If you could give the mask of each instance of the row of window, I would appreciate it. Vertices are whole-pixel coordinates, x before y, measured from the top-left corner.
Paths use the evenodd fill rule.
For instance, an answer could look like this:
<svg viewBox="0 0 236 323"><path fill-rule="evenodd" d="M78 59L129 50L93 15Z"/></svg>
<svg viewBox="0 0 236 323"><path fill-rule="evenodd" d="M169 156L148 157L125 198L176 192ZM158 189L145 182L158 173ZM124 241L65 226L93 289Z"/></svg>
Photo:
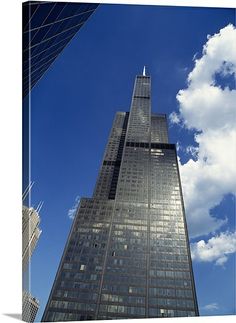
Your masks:
<svg viewBox="0 0 236 323"><path fill-rule="evenodd" d="M121 275L125 275L127 274L132 275L132 274L136 276L145 276L146 274L146 270L141 268L135 267L115 267L107 266L106 269L106 274L110 274L111 273L118 276L119 275L122 277ZM134 274L134 270L135 268L135 272Z"/></svg>
<svg viewBox="0 0 236 323"><path fill-rule="evenodd" d="M119 243L113 242L111 245L111 247L117 251L122 250L127 250L135 252L136 251L141 251L146 252L146 241L141 241L141 244L135 244Z"/></svg>
<svg viewBox="0 0 236 323"><path fill-rule="evenodd" d="M112 204L114 203L109 203L109 201L105 201L96 199L88 199L82 198L81 201L80 208L82 209L86 208L87 209L95 209L100 210L98 209L105 210L112 210L113 208Z"/></svg>
<svg viewBox="0 0 236 323"><path fill-rule="evenodd" d="M142 215L138 214L137 213L137 217L143 216L142 217L142 219L136 218L136 215L134 214L115 214L115 222L122 222L124 224L142 225L147 225L147 216L144 211Z"/></svg>
<svg viewBox="0 0 236 323"><path fill-rule="evenodd" d="M157 297L159 298L150 298L149 301L149 305L152 306L157 306L164 307L164 306L173 308L194 309L194 302L193 300L185 299L164 298Z"/></svg>
<svg viewBox="0 0 236 323"><path fill-rule="evenodd" d="M168 261L158 261L160 262L156 262L155 268L157 269L164 270L189 270L189 263L187 262ZM156 259L156 256L155 253L153 258L151 253L151 259Z"/></svg>
<svg viewBox="0 0 236 323"><path fill-rule="evenodd" d="M182 214L179 214L179 216L166 216L164 217L157 214L155 215L150 215L151 229L150 227L151 232L155 232L163 228L178 229L177 233L185 233L184 229L185 226L183 220ZM96 232L105 235L107 234L110 223L105 222L101 222L103 227L99 229L93 228L96 226L96 222L89 223L80 219L79 223L75 225L73 233L81 233L78 237L82 238L86 236L93 236L91 235L87 235L82 233L93 233L94 237ZM140 229L139 225L147 225L147 220L148 216L144 210L143 212L143 219L136 218L134 214L129 215L127 214L121 215L115 214L114 221L113 225L124 225L128 224L136 226L138 230ZM106 221L108 220L106 216ZM115 224L117 222L119 224ZM129 226L128 229L129 231Z"/></svg>
<svg viewBox="0 0 236 323"><path fill-rule="evenodd" d="M117 273L114 274L110 273L108 275L108 273L104 275L104 280L105 284L112 283L114 283L114 281L118 284L136 285L141 286L146 286L146 277L130 275L129 276L121 275L117 275Z"/></svg>
<svg viewBox="0 0 236 323"><path fill-rule="evenodd" d="M70 290L70 292L77 292L75 293L82 291L96 291L97 293L99 286L100 285L96 282L93 283L89 282L90 283L82 282L75 282L76 284L76 289L77 291L73 290L75 289L75 285L73 285L72 290ZM64 287L63 289L57 289L54 296L57 297L63 297L65 292L65 294L66 296L69 291L68 289L67 291Z"/></svg>
<svg viewBox="0 0 236 323"><path fill-rule="evenodd" d="M99 308L99 312L112 313L126 314L127 315L136 316L140 317L145 315L145 308L143 307L124 306L119 305L100 305Z"/></svg>
<svg viewBox="0 0 236 323"><path fill-rule="evenodd" d="M107 239L108 234L107 230L105 230L99 234L81 234L79 235L79 239L74 246L74 247L83 245L84 241L85 240L102 241L104 240L105 242ZM70 251L70 250L71 249L67 250Z"/></svg>
<svg viewBox="0 0 236 323"><path fill-rule="evenodd" d="M162 215L162 211L153 209L153 211L151 208L150 213L150 217L149 215L150 222L153 226L153 224L155 220L157 224L159 221L166 225L168 222L177 223L183 223L184 221L183 217L183 213L180 211L169 211L170 213L172 212L175 214L166 215Z"/></svg>
<svg viewBox="0 0 236 323"><path fill-rule="evenodd" d="M152 239L156 241L157 242L159 246L165 246L182 247L186 247L186 241L184 240L179 240L177 235L172 238L170 236L171 234L166 235L161 233L151 233L150 236L151 241Z"/></svg>
<svg viewBox="0 0 236 323"><path fill-rule="evenodd" d="M181 221L175 221L177 220L173 217L169 217L169 219L164 221L159 220L161 219L155 220L151 219L151 227L160 226L170 226L178 228L184 228L184 223Z"/></svg>
<svg viewBox="0 0 236 323"><path fill-rule="evenodd" d="M96 304L86 303L82 303L66 301L62 301L52 300L50 304L50 308L68 309L72 310L76 310L89 311L94 312L96 308Z"/></svg>
<svg viewBox="0 0 236 323"><path fill-rule="evenodd" d="M110 266L114 266L112 265L119 266L130 267L145 268L146 266L146 259L137 259L137 261L134 257L134 259L128 258L115 258L113 257L117 255L117 253L118 252L114 251L112 252L112 256L108 258L108 262L106 263Z"/></svg>
<svg viewBox="0 0 236 323"><path fill-rule="evenodd" d="M185 233L185 229L179 228L174 228L170 226L164 226L162 227L152 227L150 228L151 232L162 233L162 232L165 233L171 233L175 234L174 233L182 235L186 234Z"/></svg>
<svg viewBox="0 0 236 323"><path fill-rule="evenodd" d="M145 240L143 239L134 238L126 237L112 236L111 240L114 242L118 242L123 243L127 242L129 244L143 244Z"/></svg>
<svg viewBox="0 0 236 323"><path fill-rule="evenodd" d="M147 235L147 233L142 231L135 231L131 233L129 231L125 230L124 231L120 230L113 230L112 233L112 237L118 236L119 237L121 236L129 238L132 237L132 238L135 237L139 238L146 239Z"/></svg>
<svg viewBox="0 0 236 323"><path fill-rule="evenodd" d="M73 299L74 297L77 301L79 299L85 301L97 301L98 295L97 293L89 292L83 292L76 290L57 290L54 295L54 297L67 298ZM91 287L90 290L92 290Z"/></svg>
<svg viewBox="0 0 236 323"><path fill-rule="evenodd" d="M161 270L157 270L151 269L150 272L150 276L153 277L165 278L182 279L190 279L190 272L188 271L175 271ZM157 263L154 262L150 264L154 266L157 265L159 265L158 261Z"/></svg>
<svg viewBox="0 0 236 323"><path fill-rule="evenodd" d="M182 288L186 289L191 288L192 285L190 280L176 279L170 279L154 278L150 278L150 286L167 287ZM191 297L187 295L189 293L187 293L185 297ZM191 292L189 289L188 292Z"/></svg>
<svg viewBox="0 0 236 323"><path fill-rule="evenodd" d="M187 317L196 316L196 313L193 311L186 311L180 310L168 309L150 308L149 311L149 316L152 317Z"/></svg>
<svg viewBox="0 0 236 323"><path fill-rule="evenodd" d="M163 204L157 200L156 202L153 201L151 205L152 208L155 209L162 209L166 211L167 213L167 211L171 211L177 209L181 209L180 207L172 205L167 205L163 206ZM163 190L168 193L171 192L172 188L172 185L167 185L165 186L161 186L157 188L161 190L162 192Z"/></svg>
<svg viewBox="0 0 236 323"><path fill-rule="evenodd" d="M88 281L96 281L100 279L101 275L92 273L93 274L89 273L85 274L86 273L77 273L77 275L76 279L79 281L85 282ZM73 288L80 288L80 282L75 281L71 280L72 281L67 280L63 280L58 282L58 285L59 289L60 287L68 289Z"/></svg>
<svg viewBox="0 0 236 323"><path fill-rule="evenodd" d="M146 288L141 286L136 286L120 285L114 284L114 282L111 284L103 284L102 290L105 291L115 293L140 295L145 295L146 293Z"/></svg>
<svg viewBox="0 0 236 323"><path fill-rule="evenodd" d="M170 254L179 256L182 255L187 255L187 249L185 248L170 247L164 246L162 247L158 246L158 241L154 240L151 240L150 243L151 246L150 249L151 252L157 254L168 253L168 255L170 255ZM172 260L177 260L180 258L173 258L171 257ZM168 259L169 256L166 256L168 257L163 259Z"/></svg>
<svg viewBox="0 0 236 323"><path fill-rule="evenodd" d="M77 253L73 256L76 257L74 261L78 261L78 258L79 254L82 250L84 251L83 247L84 248L87 248L87 250L90 249L90 253L96 253L92 251L92 248L97 249L103 250L105 249L107 244L105 242L95 241L94 240L96 239L92 239L92 241L87 241L88 238L89 240L89 236L86 236L86 240L84 239L83 241L82 239L78 242L79 246L73 248L73 249L67 252L67 256L71 256L75 253ZM101 255L104 252L100 252ZM101 239L102 241L102 238ZM106 241L107 243L107 240ZM71 251L71 254L70 252Z"/></svg>
<svg viewBox="0 0 236 323"><path fill-rule="evenodd" d="M106 302L123 303L128 304L141 305L145 305L145 297L128 296L124 296L111 294L102 294L101 297L101 301Z"/></svg>
<svg viewBox="0 0 236 323"><path fill-rule="evenodd" d="M115 224L112 226L116 229L121 230L139 231L145 231L146 233L147 229L147 226L142 226L144 225L140 226L135 225L121 224Z"/></svg>
<svg viewBox="0 0 236 323"><path fill-rule="evenodd" d="M155 248L153 248L151 255L152 256L151 258L155 259L155 255L158 255L158 261L168 261L166 262L172 261L187 262L188 260L188 256L186 255L177 255L168 253L164 254L164 253L162 254L155 251ZM151 261L151 265L154 267L158 264L153 261Z"/></svg>
<svg viewBox="0 0 236 323"><path fill-rule="evenodd" d="M169 288L162 288L152 287L154 288L149 288L149 295L152 297L165 297L188 298L192 298L192 294L190 290L186 290Z"/></svg>
<svg viewBox="0 0 236 323"><path fill-rule="evenodd" d="M102 215L100 214L104 215L109 214L112 210L112 206L111 208L107 208L99 207L94 206L93 208L80 208L80 213L81 215L86 213L88 215Z"/></svg>
<svg viewBox="0 0 236 323"><path fill-rule="evenodd" d="M57 312L49 311L48 312L46 317L46 321L50 321L49 322L53 321L57 322L62 321L77 321L90 320L94 319L94 316L88 314L88 315L76 313L69 313L61 312L55 311Z"/></svg>

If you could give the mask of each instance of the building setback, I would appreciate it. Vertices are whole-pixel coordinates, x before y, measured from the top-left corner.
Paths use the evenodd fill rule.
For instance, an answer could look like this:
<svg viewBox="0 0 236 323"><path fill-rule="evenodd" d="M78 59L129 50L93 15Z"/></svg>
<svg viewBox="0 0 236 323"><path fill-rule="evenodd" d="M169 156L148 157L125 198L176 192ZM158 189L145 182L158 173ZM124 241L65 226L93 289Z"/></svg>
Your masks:
<svg viewBox="0 0 236 323"><path fill-rule="evenodd" d="M130 112L117 112L114 121L92 198L82 198L75 217L42 320L43 321L112 319L127 318L198 316L198 310L185 216L182 192L175 145L168 142L167 120L164 114L151 114L151 77L145 75L145 69L142 75L136 76Z"/></svg>
<svg viewBox="0 0 236 323"><path fill-rule="evenodd" d="M99 5L95 3L73 3L63 2L41 1L29 1L24 3L23 4L23 97L25 97L43 75L61 52L88 19L97 7Z"/></svg>

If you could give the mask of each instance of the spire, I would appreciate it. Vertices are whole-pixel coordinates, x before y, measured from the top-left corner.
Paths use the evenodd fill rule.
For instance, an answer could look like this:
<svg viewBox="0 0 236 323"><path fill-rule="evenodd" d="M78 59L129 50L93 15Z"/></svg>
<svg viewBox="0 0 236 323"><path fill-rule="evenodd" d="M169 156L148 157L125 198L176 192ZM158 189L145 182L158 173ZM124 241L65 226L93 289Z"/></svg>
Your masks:
<svg viewBox="0 0 236 323"><path fill-rule="evenodd" d="M144 64L143 72L143 76L146 76L146 66Z"/></svg>

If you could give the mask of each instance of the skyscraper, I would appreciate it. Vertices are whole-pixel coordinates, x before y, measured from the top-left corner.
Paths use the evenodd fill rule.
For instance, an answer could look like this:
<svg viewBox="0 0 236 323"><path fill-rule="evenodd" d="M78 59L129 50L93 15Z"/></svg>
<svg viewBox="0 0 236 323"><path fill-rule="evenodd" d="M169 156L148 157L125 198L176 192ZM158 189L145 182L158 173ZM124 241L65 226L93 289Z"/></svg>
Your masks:
<svg viewBox="0 0 236 323"><path fill-rule="evenodd" d="M44 74L57 57L83 25L98 6L98 3L72 3L64 2L42 1L29 1L24 3L23 4L23 96L26 96L38 81Z"/></svg>
<svg viewBox="0 0 236 323"><path fill-rule="evenodd" d="M136 77L130 112L117 112L114 121L92 198L82 198L75 217L49 298L42 320L46 321L133 318L181 316L198 316L198 310L185 216L182 192L175 145L168 142L167 120L165 114L151 114L151 77L145 75L145 68L143 74Z"/></svg>

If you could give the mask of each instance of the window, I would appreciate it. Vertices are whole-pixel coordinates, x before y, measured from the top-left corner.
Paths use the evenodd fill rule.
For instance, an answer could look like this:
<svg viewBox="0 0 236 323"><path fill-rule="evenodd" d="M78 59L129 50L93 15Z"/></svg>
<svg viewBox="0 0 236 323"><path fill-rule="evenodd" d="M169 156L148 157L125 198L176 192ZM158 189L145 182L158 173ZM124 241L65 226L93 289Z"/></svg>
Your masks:
<svg viewBox="0 0 236 323"><path fill-rule="evenodd" d="M86 267L83 263L81 266L80 264L80 270L83 271L87 268Z"/></svg>
<svg viewBox="0 0 236 323"><path fill-rule="evenodd" d="M118 306L117 309L118 309L118 313L126 313L127 309L127 307L123 306Z"/></svg>
<svg viewBox="0 0 236 323"><path fill-rule="evenodd" d="M74 266L70 263L64 263L63 268L66 269L72 269L72 266Z"/></svg>
<svg viewBox="0 0 236 323"><path fill-rule="evenodd" d="M164 316L162 317L166 316L166 314L167 310L164 309L160 309L160 316Z"/></svg>

